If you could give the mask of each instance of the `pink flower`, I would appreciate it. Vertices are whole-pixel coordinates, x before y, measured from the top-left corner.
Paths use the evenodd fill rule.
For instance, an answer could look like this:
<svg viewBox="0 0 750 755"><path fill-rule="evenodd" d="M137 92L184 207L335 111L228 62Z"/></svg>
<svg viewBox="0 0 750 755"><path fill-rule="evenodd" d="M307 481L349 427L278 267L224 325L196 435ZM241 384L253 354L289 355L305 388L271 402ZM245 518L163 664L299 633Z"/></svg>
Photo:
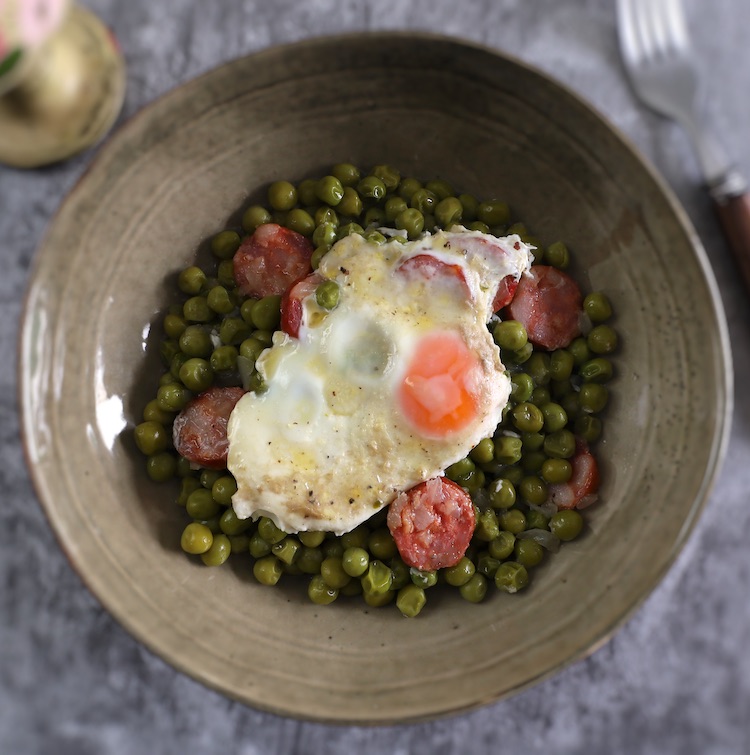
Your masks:
<svg viewBox="0 0 750 755"><path fill-rule="evenodd" d="M63 18L68 0L20 0L19 17L19 22L22 42L30 47L35 47L42 43L58 26Z"/></svg>

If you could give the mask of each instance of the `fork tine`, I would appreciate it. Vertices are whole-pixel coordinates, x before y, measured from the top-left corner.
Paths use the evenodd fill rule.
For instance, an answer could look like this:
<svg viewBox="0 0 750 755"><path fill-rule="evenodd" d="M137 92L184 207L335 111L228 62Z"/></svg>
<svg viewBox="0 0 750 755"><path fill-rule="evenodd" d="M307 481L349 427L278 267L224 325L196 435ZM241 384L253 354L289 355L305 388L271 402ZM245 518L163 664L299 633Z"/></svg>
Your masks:
<svg viewBox="0 0 750 755"><path fill-rule="evenodd" d="M689 48L690 40L682 4L682 0L664 0L663 4L664 20L672 46L677 51L685 51Z"/></svg>
<svg viewBox="0 0 750 755"><path fill-rule="evenodd" d="M660 0L631 0L632 11L636 33L640 41L641 53L642 60L649 61L658 55L659 45L659 41L656 32L656 24L653 23L654 15L654 8L659 5Z"/></svg>
<svg viewBox="0 0 750 755"><path fill-rule="evenodd" d="M632 0L617 0L617 21L622 43L621 47L623 56L631 63L636 63L641 56L640 43L635 25L634 12L632 5Z"/></svg>

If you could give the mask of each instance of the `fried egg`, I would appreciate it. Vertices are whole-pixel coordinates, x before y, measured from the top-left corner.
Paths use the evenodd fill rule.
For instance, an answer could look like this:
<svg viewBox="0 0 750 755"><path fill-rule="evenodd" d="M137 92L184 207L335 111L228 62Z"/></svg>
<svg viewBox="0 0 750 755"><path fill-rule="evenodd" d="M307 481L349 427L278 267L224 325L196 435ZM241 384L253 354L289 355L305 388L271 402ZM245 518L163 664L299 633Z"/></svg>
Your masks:
<svg viewBox="0 0 750 755"><path fill-rule="evenodd" d="M438 232L412 242L375 244L356 234L337 242L321 261L316 275L338 283L339 302L330 312L318 304L314 289L302 299L302 319L297 338L279 331L274 334L273 345L261 354L256 364L266 390L246 393L233 409L228 426L228 467L238 483L232 504L238 518L268 516L284 531L326 530L342 535L370 517L404 490L442 473L446 467L464 457L480 440L493 434L509 397L511 384L487 325L500 282L509 275L517 280L531 264L531 250L516 236L497 238L475 231Z"/></svg>

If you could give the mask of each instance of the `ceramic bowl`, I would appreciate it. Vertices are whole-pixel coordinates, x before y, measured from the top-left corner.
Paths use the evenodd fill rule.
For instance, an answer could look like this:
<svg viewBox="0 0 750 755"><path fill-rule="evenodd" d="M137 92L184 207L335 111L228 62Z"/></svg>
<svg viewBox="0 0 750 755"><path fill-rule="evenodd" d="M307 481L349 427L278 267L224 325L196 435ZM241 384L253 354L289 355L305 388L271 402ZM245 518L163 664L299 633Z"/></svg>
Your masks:
<svg viewBox="0 0 750 755"><path fill-rule="evenodd" d="M715 283L695 233L669 191L628 144L584 102L539 72L487 49L433 36L389 33L311 40L233 61L171 92L148 107L111 138L64 203L38 252L22 329L20 375L25 445L37 493L66 554L93 594L138 640L179 669L215 689L257 708L318 721L373 724L421 720L470 709L516 692L595 650L636 609L667 571L694 526L711 487L725 446L731 407L731 368L726 326ZM577 259L574 273L589 289L604 290L612 300L622 342L599 454L603 482L598 504L587 511L587 532L538 569L532 587L515 597L494 591L482 605L467 604L454 593L437 595L417 620L343 599L325 608L309 603L302 588L269 589L254 582L249 564L209 568L181 552L178 540L184 521L170 491L147 481L130 432L156 388L160 316L170 299L175 272L205 252L205 240L232 220L276 178L319 176L340 160L367 166L386 161L417 177L439 175L477 196L502 196L544 243L564 238Z"/></svg>

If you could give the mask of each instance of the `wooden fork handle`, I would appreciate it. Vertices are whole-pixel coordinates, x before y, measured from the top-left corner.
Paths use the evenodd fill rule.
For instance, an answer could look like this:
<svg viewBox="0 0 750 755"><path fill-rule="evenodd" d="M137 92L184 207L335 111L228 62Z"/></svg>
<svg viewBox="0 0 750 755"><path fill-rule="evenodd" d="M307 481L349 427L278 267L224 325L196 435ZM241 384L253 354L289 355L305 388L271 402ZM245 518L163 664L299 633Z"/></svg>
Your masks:
<svg viewBox="0 0 750 755"><path fill-rule="evenodd" d="M721 199L714 198L714 203L720 222L745 284L746 290L750 293L750 193L746 192L738 195Z"/></svg>

